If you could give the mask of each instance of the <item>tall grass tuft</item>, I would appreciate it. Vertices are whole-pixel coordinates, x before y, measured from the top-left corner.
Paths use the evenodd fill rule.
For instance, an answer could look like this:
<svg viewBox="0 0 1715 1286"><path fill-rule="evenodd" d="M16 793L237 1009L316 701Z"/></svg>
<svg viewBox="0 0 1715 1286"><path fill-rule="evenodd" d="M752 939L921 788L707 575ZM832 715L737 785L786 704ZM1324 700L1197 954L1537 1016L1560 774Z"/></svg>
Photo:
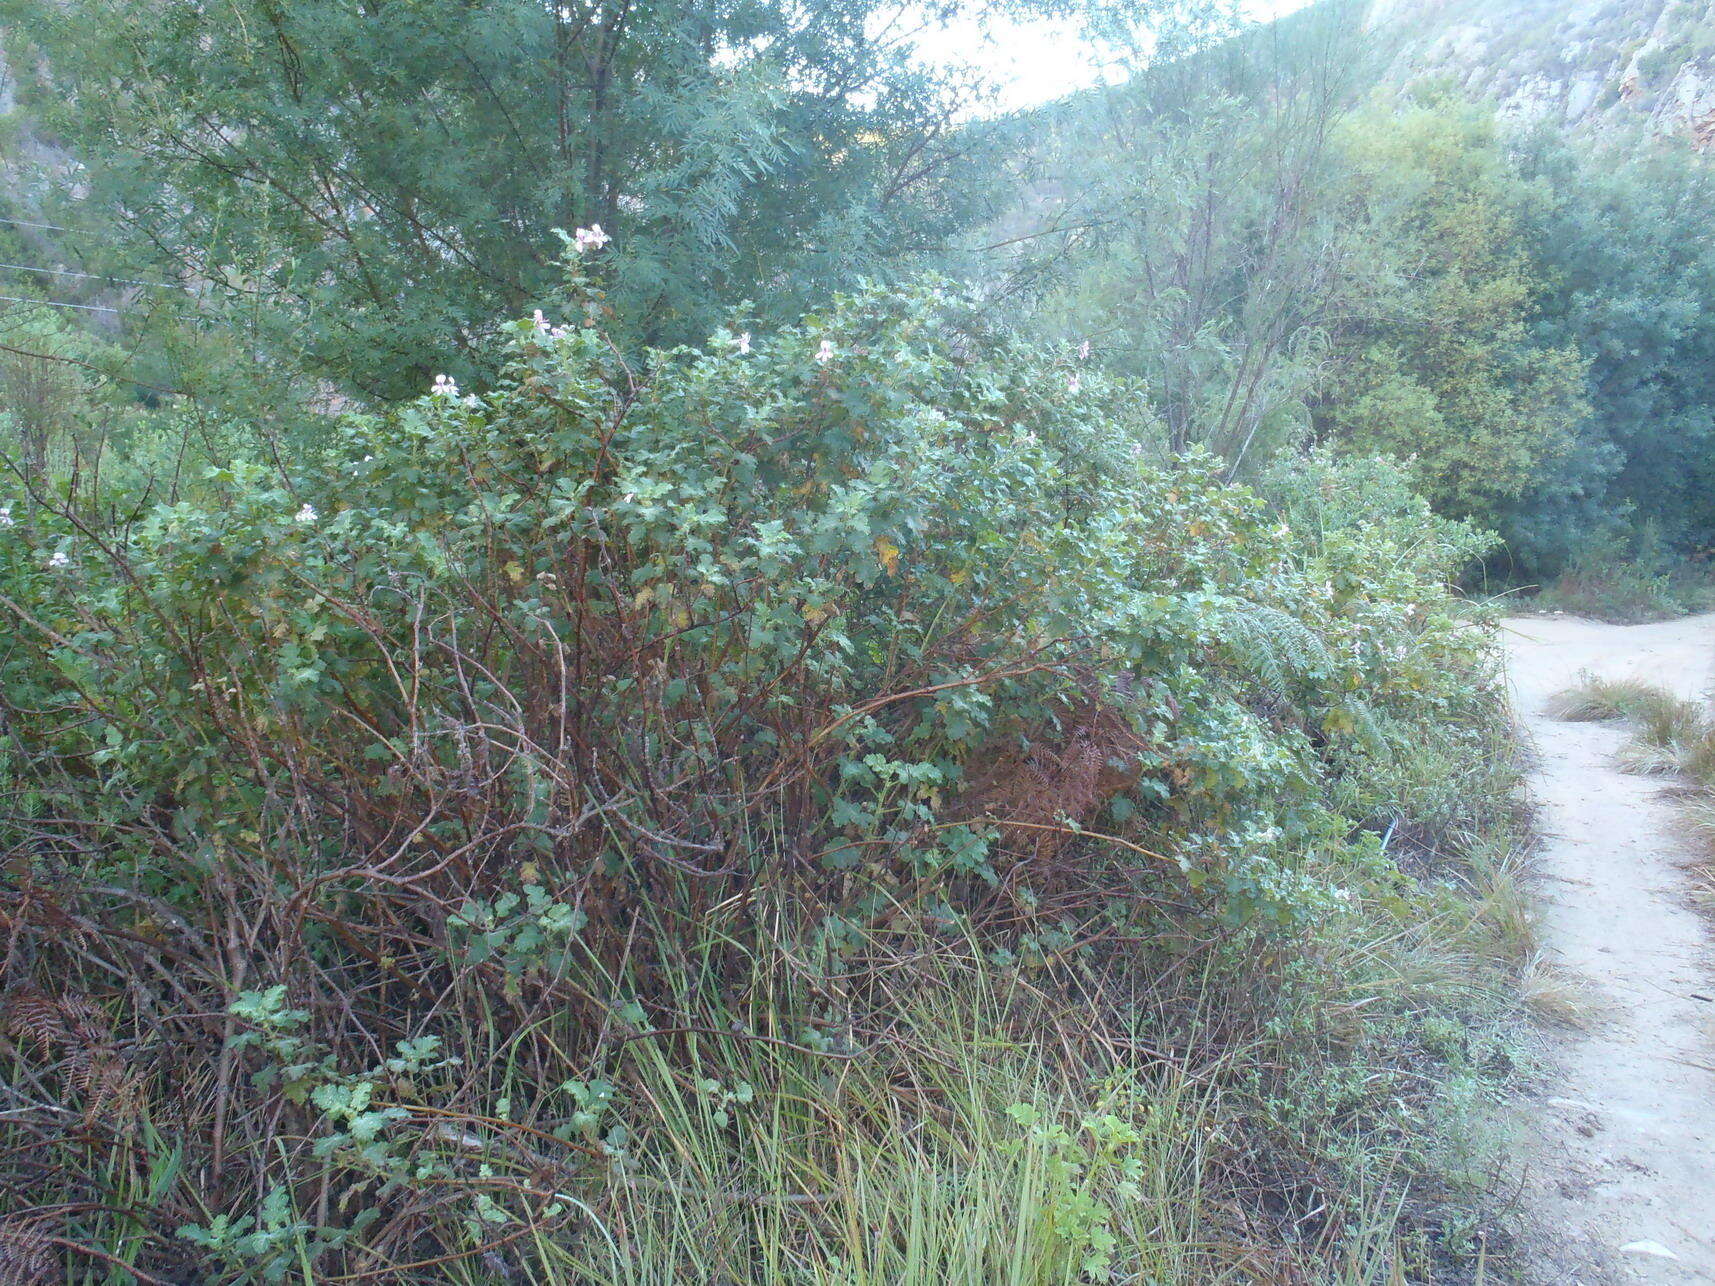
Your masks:
<svg viewBox="0 0 1715 1286"><path fill-rule="evenodd" d="M1611 681L1584 674L1576 685L1553 698L1549 709L1566 719L1625 719L1631 723L1632 737L1620 751L1619 763L1624 770L1646 775L1679 776L1687 787L1680 800L1680 816L1695 855L1693 869L1699 903L1715 911L1715 713L1708 702L1690 701L1638 680Z"/></svg>
<svg viewBox="0 0 1715 1286"><path fill-rule="evenodd" d="M1641 680L1630 679L1618 680L1604 678L1583 671L1572 686L1552 696L1547 707L1552 715L1563 720L1586 722L1644 718L1670 708L1677 703L1670 695Z"/></svg>

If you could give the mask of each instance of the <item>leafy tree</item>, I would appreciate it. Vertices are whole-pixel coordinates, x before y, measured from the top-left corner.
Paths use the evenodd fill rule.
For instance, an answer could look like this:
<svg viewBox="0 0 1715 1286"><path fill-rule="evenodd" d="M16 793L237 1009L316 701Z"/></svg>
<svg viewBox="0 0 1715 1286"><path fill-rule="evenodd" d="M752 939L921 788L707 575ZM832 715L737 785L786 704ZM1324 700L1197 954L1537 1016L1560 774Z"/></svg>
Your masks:
<svg viewBox="0 0 1715 1286"><path fill-rule="evenodd" d="M1367 48L1347 5L1335 4L1264 29L1247 29L1222 6L1182 3L1148 29L1149 43L1137 51L1142 66L1126 84L1076 99L1044 115L1047 139L1034 144L1025 170L1040 205L1035 233L1013 270L1014 289L1035 289L1047 333L1076 345L1088 340L1098 360L1146 379L1174 454L1200 444L1227 457L1231 474L1303 433L1305 400L1318 376L1330 282L1354 248L1339 221L1334 130L1364 90ZM1109 35L1121 44L1133 30L1110 14Z"/></svg>
<svg viewBox="0 0 1715 1286"><path fill-rule="evenodd" d="M32 485L41 485L55 465L73 471L92 460L102 438L98 412L113 396L112 382L99 374L112 355L110 347L66 322L49 307L22 305L0 315L0 460Z"/></svg>
<svg viewBox="0 0 1715 1286"><path fill-rule="evenodd" d="M1333 376L1318 405L1319 430L1355 453L1386 452L1412 460L1420 486L1442 509L1491 521L1505 501L1525 490L1544 464L1564 451L1583 412L1583 363L1574 346L1542 344L1530 330L1540 282L1533 272L1519 212L1529 193L1497 139L1492 113L1433 93L1403 104L1397 112L1361 116L1345 132L1349 210L1370 248L1363 275L1344 283L1361 322L1343 339Z"/></svg>
<svg viewBox="0 0 1715 1286"><path fill-rule="evenodd" d="M1644 518L1670 549L1688 550L1715 542L1715 309L1715 244L1708 235L1708 211L1715 202L1715 176L1690 152L1660 144L1629 153L1585 151L1545 133L1528 141L1520 160L1541 196L1523 212L1532 255L1547 286L1534 330L1549 345L1575 345L1588 356L1590 414L1580 421L1573 448L1546 470L1509 511L1506 529L1511 547L1527 572L1551 574L1592 540L1637 543Z"/></svg>
<svg viewBox="0 0 1715 1286"><path fill-rule="evenodd" d="M703 337L725 304L752 297L783 317L861 272L887 272L931 251L983 209L985 131L952 129L964 90L912 59L910 9L862 0L799 7L766 0L602 0L554 6L531 0L242 0L216 9L182 0L5 0L0 17L37 40L46 70L33 87L33 103L86 164L87 207L115 213L131 254L149 253L214 300L258 311L262 350L375 396L420 391L433 370L471 371L489 320L546 301L558 279L555 229L598 224L618 238L605 260L610 302L634 337L660 342Z"/></svg>

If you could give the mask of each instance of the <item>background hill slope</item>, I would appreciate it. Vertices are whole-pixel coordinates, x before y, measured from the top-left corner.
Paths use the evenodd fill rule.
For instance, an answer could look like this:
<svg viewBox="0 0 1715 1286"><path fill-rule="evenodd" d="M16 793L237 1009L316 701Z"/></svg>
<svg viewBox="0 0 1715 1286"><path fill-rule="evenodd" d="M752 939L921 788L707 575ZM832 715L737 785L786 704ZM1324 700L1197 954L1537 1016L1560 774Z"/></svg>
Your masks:
<svg viewBox="0 0 1715 1286"><path fill-rule="evenodd" d="M1455 80L1468 92L1495 100L1503 117L1519 122L1555 124L1597 133L1625 133L1644 125L1657 133L1691 138L1700 148L1715 144L1715 6L1703 0L1432 0L1374 0L1369 20L1398 44L1390 73L1393 80L1437 75Z"/></svg>

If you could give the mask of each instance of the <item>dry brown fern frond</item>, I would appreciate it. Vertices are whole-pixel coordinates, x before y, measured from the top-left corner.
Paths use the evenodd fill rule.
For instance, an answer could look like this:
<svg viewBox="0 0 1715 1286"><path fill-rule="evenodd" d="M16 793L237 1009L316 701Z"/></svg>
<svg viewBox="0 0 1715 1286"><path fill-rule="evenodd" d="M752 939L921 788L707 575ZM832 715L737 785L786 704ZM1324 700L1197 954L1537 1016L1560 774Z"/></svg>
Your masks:
<svg viewBox="0 0 1715 1286"><path fill-rule="evenodd" d="M0 1221L0 1286L57 1286L65 1280L61 1258L53 1240L40 1220L11 1219Z"/></svg>
<svg viewBox="0 0 1715 1286"><path fill-rule="evenodd" d="M15 1040L32 1042L51 1049L71 1042L72 1036L59 1003L31 984L25 983L10 989L0 1007L6 1028Z"/></svg>
<svg viewBox="0 0 1715 1286"><path fill-rule="evenodd" d="M1063 819L1082 824L1140 777L1148 744L1134 729L1122 711L1090 699L1063 721L1058 736L1035 739L1028 749L1009 747L996 753L973 776L958 810L969 815L985 814L999 824L1004 846L1017 857L1045 861L1052 859L1077 832L1061 825Z"/></svg>
<svg viewBox="0 0 1715 1286"><path fill-rule="evenodd" d="M59 904L51 890L26 881L21 885L0 889L0 937L6 941L8 953L19 936L27 932L46 935L64 940L85 942L91 937L90 926Z"/></svg>
<svg viewBox="0 0 1715 1286"><path fill-rule="evenodd" d="M68 1062L66 1075L68 1083L84 1097L84 1119L87 1125L104 1124L120 1129L129 1129L135 1122L140 1104L139 1083L122 1057L110 1049L95 1047L80 1047L73 1050Z"/></svg>
<svg viewBox="0 0 1715 1286"><path fill-rule="evenodd" d="M85 1045L109 1045L113 1039L111 1025L106 1015L85 996L75 993L67 993L59 998L58 1007L73 1041Z"/></svg>
<svg viewBox="0 0 1715 1286"><path fill-rule="evenodd" d="M140 1104L140 1083L122 1054L116 1049L111 1025L99 1008L85 996L73 993L55 999L29 983L13 988L1 1008L7 1029L18 1041L65 1052L64 1074L67 1086L83 1098L85 1124L129 1128L135 1121Z"/></svg>

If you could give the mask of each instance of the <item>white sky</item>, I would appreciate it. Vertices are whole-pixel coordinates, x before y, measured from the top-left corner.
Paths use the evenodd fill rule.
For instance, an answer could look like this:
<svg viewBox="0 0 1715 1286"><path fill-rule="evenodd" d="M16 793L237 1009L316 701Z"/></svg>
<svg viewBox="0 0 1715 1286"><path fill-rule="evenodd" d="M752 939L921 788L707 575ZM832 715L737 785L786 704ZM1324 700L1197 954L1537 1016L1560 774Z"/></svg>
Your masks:
<svg viewBox="0 0 1715 1286"><path fill-rule="evenodd" d="M1099 82L1105 77L1098 51L1085 41L1077 23L1069 21L965 20L919 39L920 55L935 62L974 64L992 74L1001 85L1001 106L1008 110L1033 106ZM1249 17L1260 20L1281 16L1306 6L1311 0L1245 0L1244 7Z"/></svg>

